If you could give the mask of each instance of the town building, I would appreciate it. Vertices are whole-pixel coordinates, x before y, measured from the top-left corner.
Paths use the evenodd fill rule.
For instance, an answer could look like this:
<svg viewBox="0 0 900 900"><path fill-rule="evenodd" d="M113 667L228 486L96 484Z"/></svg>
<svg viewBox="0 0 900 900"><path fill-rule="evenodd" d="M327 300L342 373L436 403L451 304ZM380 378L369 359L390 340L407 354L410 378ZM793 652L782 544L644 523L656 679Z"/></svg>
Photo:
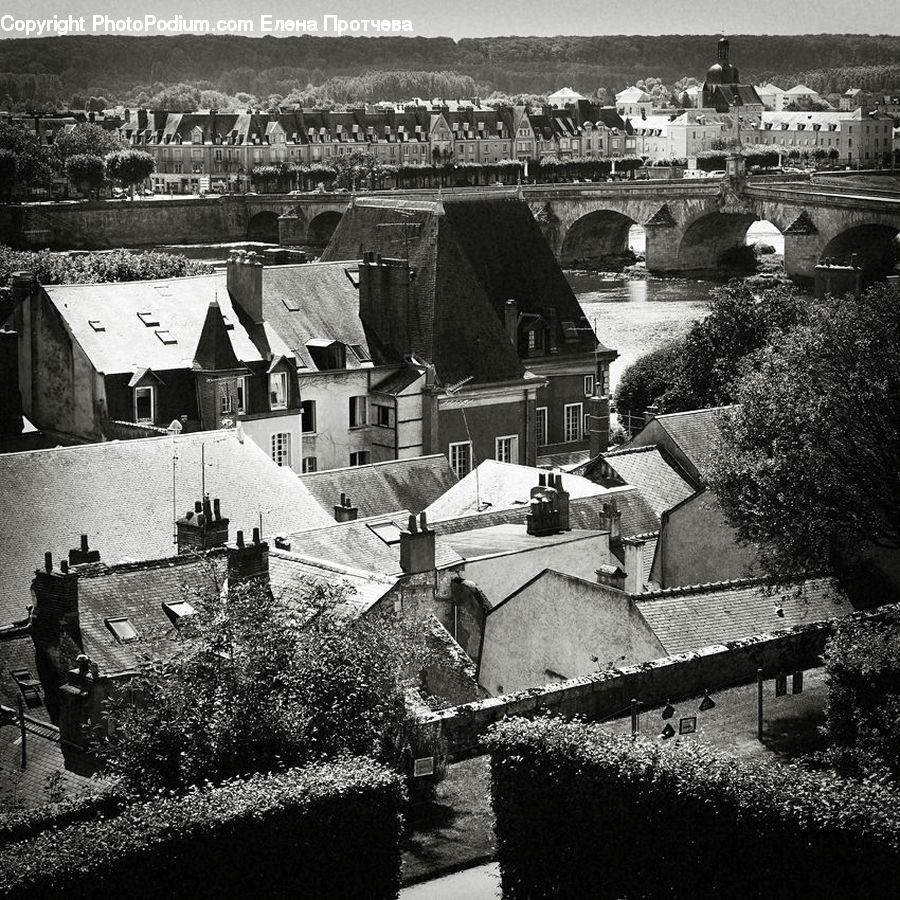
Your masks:
<svg viewBox="0 0 900 900"><path fill-rule="evenodd" d="M632 86L616 93L616 110L621 116L630 118L648 116L652 111L652 98L643 89Z"/></svg>
<svg viewBox="0 0 900 900"><path fill-rule="evenodd" d="M738 70L729 60L729 40L723 36L717 44L717 60L708 68L703 85L701 97L702 108L715 110L720 113L734 112L736 107L740 107L740 112L745 115L757 115L762 113L764 104L753 86L741 83Z"/></svg>
<svg viewBox="0 0 900 900"><path fill-rule="evenodd" d="M587 449L592 433L599 447L608 440L608 411L609 367L617 352L600 345L528 207L519 200L454 198L434 201L358 198L346 212L321 259L328 262L359 260L359 310L372 342L424 369L422 396L422 454L445 453L459 478L484 459L533 465L538 453L579 452Z"/></svg>

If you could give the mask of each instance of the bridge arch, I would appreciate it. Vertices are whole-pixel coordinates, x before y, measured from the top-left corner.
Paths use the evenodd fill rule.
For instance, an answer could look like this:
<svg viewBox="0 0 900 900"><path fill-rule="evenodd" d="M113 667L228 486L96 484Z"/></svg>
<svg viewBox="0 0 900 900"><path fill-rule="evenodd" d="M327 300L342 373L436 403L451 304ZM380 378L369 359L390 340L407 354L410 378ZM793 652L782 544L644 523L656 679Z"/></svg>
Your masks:
<svg viewBox="0 0 900 900"><path fill-rule="evenodd" d="M890 274L897 274L900 269L900 227L881 223L857 223L835 234L824 245L819 255L819 262L829 259L840 264L846 264L853 260L863 271L863 283L869 283Z"/></svg>
<svg viewBox="0 0 900 900"><path fill-rule="evenodd" d="M256 213L250 219L248 223L248 239L255 241L278 243L279 238L278 215L275 211L264 210Z"/></svg>
<svg viewBox="0 0 900 900"><path fill-rule="evenodd" d="M307 243L314 246L323 247L327 244L342 218L343 213L332 210L325 210L317 215L310 221L307 231Z"/></svg>
<svg viewBox="0 0 900 900"><path fill-rule="evenodd" d="M611 209L596 209L575 220L565 232L560 251L560 260L563 266L567 266L588 260L617 255L625 255L629 249L629 233L632 226L638 224L634 219L624 213Z"/></svg>
<svg viewBox="0 0 900 900"><path fill-rule="evenodd" d="M752 212L733 213L713 212L698 216L685 228L678 245L677 256L677 269L684 271L713 269L723 263L738 262L740 253L749 252L741 249L746 247L746 237L748 229L759 218Z"/></svg>

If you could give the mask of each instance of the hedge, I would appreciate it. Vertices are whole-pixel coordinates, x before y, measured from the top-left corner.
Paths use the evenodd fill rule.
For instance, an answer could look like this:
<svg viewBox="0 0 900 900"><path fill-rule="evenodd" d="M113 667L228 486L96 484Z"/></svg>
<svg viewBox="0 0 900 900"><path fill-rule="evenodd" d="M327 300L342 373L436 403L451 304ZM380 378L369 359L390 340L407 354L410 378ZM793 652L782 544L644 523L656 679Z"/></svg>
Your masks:
<svg viewBox="0 0 900 900"><path fill-rule="evenodd" d="M504 899L673 897L868 898L894 895L900 874L900 813L897 796L875 782L853 782L795 766L746 762L690 740L668 744L605 734L599 726L547 718L531 721L513 718L494 727L485 740L491 753L491 787Z"/></svg>
<svg viewBox="0 0 900 900"><path fill-rule="evenodd" d="M399 891L401 813L404 796L400 777L368 759L349 758L329 764L252 777L194 791L181 797L163 797L131 806L114 818L48 831L27 842L11 844L0 851L0 895L13 898L64 896L71 898L122 897L126 898L266 896L373 900L396 897Z"/></svg>

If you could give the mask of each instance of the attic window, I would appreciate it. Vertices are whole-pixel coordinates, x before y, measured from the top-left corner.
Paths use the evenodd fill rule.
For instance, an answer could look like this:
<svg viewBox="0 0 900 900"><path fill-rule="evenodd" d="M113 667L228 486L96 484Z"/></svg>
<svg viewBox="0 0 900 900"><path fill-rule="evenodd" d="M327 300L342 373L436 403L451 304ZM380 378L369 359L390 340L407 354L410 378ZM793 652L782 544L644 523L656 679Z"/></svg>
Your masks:
<svg viewBox="0 0 900 900"><path fill-rule="evenodd" d="M573 321L563 321L562 323L564 342L576 342L579 340L578 331Z"/></svg>
<svg viewBox="0 0 900 900"><path fill-rule="evenodd" d="M349 345L349 347L360 363L367 362L371 362L371 357L368 352L364 349L362 345L356 344Z"/></svg>
<svg viewBox="0 0 900 900"><path fill-rule="evenodd" d="M173 334L168 330L164 330L160 329L155 332L156 335L161 342L165 345L172 345L177 344L177 340Z"/></svg>
<svg viewBox="0 0 900 900"><path fill-rule="evenodd" d="M367 525L367 527L387 545L392 546L399 543L401 539L401 529L393 521Z"/></svg>
<svg viewBox="0 0 900 900"><path fill-rule="evenodd" d="M137 316L146 327L158 327L160 323L159 321L159 317L150 312L138 312Z"/></svg>
<svg viewBox="0 0 900 900"><path fill-rule="evenodd" d="M96 332L105 332L105 327L100 320L88 320L88 323L92 329Z"/></svg>
<svg viewBox="0 0 900 900"><path fill-rule="evenodd" d="M173 625L178 625L183 617L194 615L196 611L191 604L186 601L174 601L170 602L163 602L161 606Z"/></svg>
<svg viewBox="0 0 900 900"><path fill-rule="evenodd" d="M133 625L127 617L119 618L108 618L104 620L107 627L120 644L125 644L135 642L140 639L138 633Z"/></svg>

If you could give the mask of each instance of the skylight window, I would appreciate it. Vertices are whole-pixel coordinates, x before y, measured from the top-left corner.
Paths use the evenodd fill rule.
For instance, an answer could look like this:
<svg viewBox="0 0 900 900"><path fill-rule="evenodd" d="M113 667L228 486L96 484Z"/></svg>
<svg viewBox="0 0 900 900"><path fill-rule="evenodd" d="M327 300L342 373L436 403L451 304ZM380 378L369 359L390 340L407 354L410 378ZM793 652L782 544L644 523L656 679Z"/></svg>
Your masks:
<svg viewBox="0 0 900 900"><path fill-rule="evenodd" d="M135 642L139 639L138 632L127 617L122 617L118 618L108 618L104 620L107 627L120 644L125 644Z"/></svg>
<svg viewBox="0 0 900 900"><path fill-rule="evenodd" d="M190 603L186 601L174 601L170 602L163 602L162 607L167 616L174 625L178 625L182 619L188 616L194 615L196 611Z"/></svg>
<svg viewBox="0 0 900 900"><path fill-rule="evenodd" d="M105 332L105 327L100 320L88 320L88 323L92 329L96 332Z"/></svg>
<svg viewBox="0 0 900 900"><path fill-rule="evenodd" d="M157 315L151 312L138 312L137 316L144 325L148 327L158 327L160 323Z"/></svg>
<svg viewBox="0 0 900 900"><path fill-rule="evenodd" d="M371 362L371 357L368 352L364 349L362 345L356 344L350 344L349 347L353 354L355 355L359 362Z"/></svg>
<svg viewBox="0 0 900 900"><path fill-rule="evenodd" d="M159 340L165 345L172 345L177 344L177 338L168 330L161 330L156 331L155 333Z"/></svg>
<svg viewBox="0 0 900 900"><path fill-rule="evenodd" d="M401 528L391 521L380 523L367 525L367 527L387 545L394 545L399 543L401 538Z"/></svg>

